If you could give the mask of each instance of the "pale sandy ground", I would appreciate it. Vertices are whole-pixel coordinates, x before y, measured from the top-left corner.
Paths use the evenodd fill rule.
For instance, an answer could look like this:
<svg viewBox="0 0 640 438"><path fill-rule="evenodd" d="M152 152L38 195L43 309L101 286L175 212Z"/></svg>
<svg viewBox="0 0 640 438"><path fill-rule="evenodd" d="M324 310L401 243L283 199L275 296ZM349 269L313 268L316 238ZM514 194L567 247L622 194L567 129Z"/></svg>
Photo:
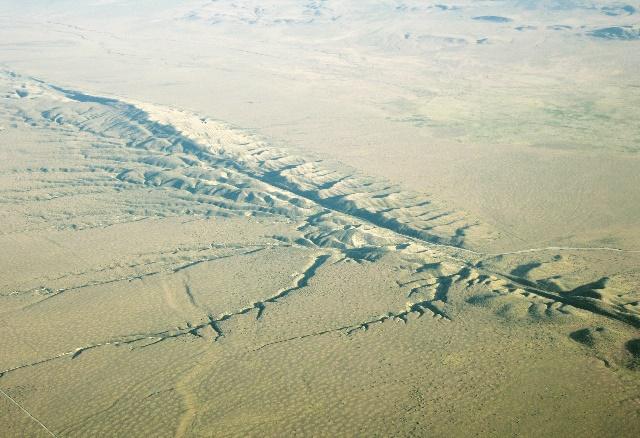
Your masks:
<svg viewBox="0 0 640 438"><path fill-rule="evenodd" d="M0 390L0 436L636 436L640 431L640 263L638 101L636 14L618 4L542 3L463 3L446 8L420 2L151 2L97 2L74 8L67 2L1 2L0 145ZM615 25L626 32L612 39L588 34ZM513 21L476 20L472 17L497 15Z"/></svg>
<svg viewBox="0 0 640 438"><path fill-rule="evenodd" d="M99 95L114 95L183 108L256 131L273 143L323 154L371 174L388 178L416 191L431 193L452 208L467 211L520 240L519 249L547 245L639 247L640 186L640 151L639 4L633 2L521 1L424 2L420 1L203 1L141 0L134 7L127 1L95 1L79 7L75 1L0 1L0 62L17 71ZM594 37L591 32L616 26L632 31L626 40ZM473 19L484 16L500 16L512 20L504 23Z"/></svg>

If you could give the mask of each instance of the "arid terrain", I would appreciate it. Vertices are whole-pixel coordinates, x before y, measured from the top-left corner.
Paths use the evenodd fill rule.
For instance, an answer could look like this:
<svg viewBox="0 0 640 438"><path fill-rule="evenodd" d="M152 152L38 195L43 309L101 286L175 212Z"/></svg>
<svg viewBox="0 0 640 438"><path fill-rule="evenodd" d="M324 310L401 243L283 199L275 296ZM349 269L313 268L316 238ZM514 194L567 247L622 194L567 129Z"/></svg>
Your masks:
<svg viewBox="0 0 640 438"><path fill-rule="evenodd" d="M101 1L0 1L0 383L0 437L107 437L382 436L638 436L640 432L640 14L640 4L557 1L466 1L450 4L415 1Z"/></svg>

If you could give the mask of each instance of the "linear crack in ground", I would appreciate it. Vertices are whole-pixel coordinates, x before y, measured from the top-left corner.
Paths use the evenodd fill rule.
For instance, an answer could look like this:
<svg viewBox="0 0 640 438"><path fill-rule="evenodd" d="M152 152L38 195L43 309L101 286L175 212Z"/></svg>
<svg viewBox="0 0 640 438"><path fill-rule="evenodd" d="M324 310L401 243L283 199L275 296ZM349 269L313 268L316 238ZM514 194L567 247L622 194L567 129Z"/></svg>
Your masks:
<svg viewBox="0 0 640 438"><path fill-rule="evenodd" d="M571 314L571 306L640 327L637 301L599 295L599 286L555 289L553 284L528 280L531 264L501 269L500 259L547 252L618 253L630 256L637 251L605 247L591 248L553 246L498 253L478 251L473 235L485 225L461 212L438 206L430 196L406 192L400 187L323 160L299 157L216 122L181 112L93 96L29 82L43 92L47 108L29 112L28 100L15 100L12 121L67 135L68 144L80 147L75 135L94 142L90 147L70 151L90 164L79 166L22 166L6 173L7 178L30 178L34 186L28 190L5 190L6 198L30 207L44 201L48 208L24 213L29 226L20 228L42 233L55 230L65 237L82 230L116 231L118 226L139 230L134 224L151 217L143 226L153 227L170 217L202 220L201 227L183 242L141 249L129 257L144 258L144 264L121 258L93 269L82 268L65 276L32 277L20 284L31 286L48 278L46 286L29 289L16 295L49 292L46 297L23 308L32 308L54 297L72 300L75 296L64 292L100 286L117 289L121 284L161 274L170 288L164 299L173 312L187 311L188 317L180 314L178 327L114 337L109 330L94 338L107 339L0 371L0 375L67 357L74 360L87 351L110 345L129 345L130 349L148 348L168 340L184 337L230 346L224 330L235 331L235 324L226 324L246 314L261 322L252 328L265 329L272 316L268 311L273 303L273 316L295 324L303 312L283 316L274 306L292 296L292 305L308 305L311 300L296 300L328 277L319 274L341 272L392 276L397 286L388 288L393 295L382 297L364 290L352 300L358 308L330 323L322 322L319 327L339 326L296 336L283 330L272 336L286 338L269 342L252 350L336 332L349 336L392 321L409 323L426 315L444 322L457 318L461 296L468 303L497 298L526 300L516 304L528 306L528 314ZM301 272L265 292L238 288L233 304L218 301L214 290L207 296L198 294L203 278L216 274L213 262L277 247L313 254ZM221 236L203 236L210 228L223 227L226 219L242 219L245 227L273 226L268 233L233 236L233 243L208 243ZM104 190L132 197L104 208L93 204L84 212L69 212L65 205L55 210L56 202L75 202L77 195L98 198ZM48 239L61 253L68 250L59 239ZM210 309L216 307L230 310L220 314ZM162 319L151 327L169 326ZM326 288L318 287L319 295L328 295ZM500 238L490 230L488 240ZM257 243L261 238L275 243ZM182 280L184 290L174 285ZM66 187L79 187L78 193Z"/></svg>
<svg viewBox="0 0 640 438"><path fill-rule="evenodd" d="M255 319L260 319L264 313L267 303L276 303L281 299L285 298L289 295L307 286L310 280L315 275L317 271L331 256L326 254L324 254L315 258L313 262L300 274L298 276L295 282L294 286L284 289L272 296L264 300L254 303L253 307L258 311Z"/></svg>

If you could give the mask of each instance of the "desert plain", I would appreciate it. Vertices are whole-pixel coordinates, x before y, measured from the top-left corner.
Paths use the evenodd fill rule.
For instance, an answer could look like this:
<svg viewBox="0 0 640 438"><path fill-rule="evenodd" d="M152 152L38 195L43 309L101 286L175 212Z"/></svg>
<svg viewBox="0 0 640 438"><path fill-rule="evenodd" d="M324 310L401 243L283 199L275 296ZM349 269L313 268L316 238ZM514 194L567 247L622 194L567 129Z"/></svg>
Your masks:
<svg viewBox="0 0 640 438"><path fill-rule="evenodd" d="M640 418L640 6L637 2L535 1L410 1L196 0L8 1L0 1L0 426L1 437L472 436L639 436Z"/></svg>

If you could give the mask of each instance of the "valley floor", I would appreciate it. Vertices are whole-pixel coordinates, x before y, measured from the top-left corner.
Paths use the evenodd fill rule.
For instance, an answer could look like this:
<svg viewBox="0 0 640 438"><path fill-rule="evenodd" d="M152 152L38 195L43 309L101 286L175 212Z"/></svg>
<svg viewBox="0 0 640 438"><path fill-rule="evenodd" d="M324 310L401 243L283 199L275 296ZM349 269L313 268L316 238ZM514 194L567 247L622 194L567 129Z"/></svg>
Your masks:
<svg viewBox="0 0 640 438"><path fill-rule="evenodd" d="M83 94L5 70L0 77L0 267L0 436L477 436L636 436L640 431L640 290L640 252L615 246L518 248L511 237L467 213L444 207L434 199L326 159L282 150L254 135L201 116L171 108Z"/></svg>

